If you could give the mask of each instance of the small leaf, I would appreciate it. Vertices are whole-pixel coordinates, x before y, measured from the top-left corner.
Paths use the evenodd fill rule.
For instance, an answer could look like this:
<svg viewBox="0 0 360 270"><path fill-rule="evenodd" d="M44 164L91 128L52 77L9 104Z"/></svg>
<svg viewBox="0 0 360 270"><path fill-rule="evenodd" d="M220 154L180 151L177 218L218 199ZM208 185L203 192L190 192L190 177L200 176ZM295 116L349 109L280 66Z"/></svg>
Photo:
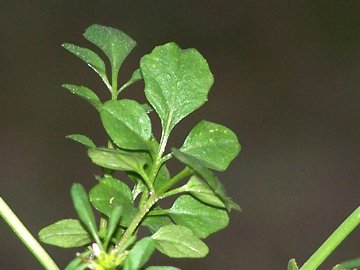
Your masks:
<svg viewBox="0 0 360 270"><path fill-rule="evenodd" d="M201 161L208 168L220 171L225 171L229 164L238 154L240 150L240 146L235 133L226 127L218 124L206 121L200 121L190 132L180 150L185 153L194 157Z"/></svg>
<svg viewBox="0 0 360 270"><path fill-rule="evenodd" d="M299 269L295 260L296 259L291 259L288 264L288 270L299 270Z"/></svg>
<svg viewBox="0 0 360 270"><path fill-rule="evenodd" d="M74 183L72 186L71 190L71 194L74 205L75 208L81 221L86 227L92 235L94 239L97 243L101 243L98 237L94 214L93 214L89 200L87 194L85 190L81 184Z"/></svg>
<svg viewBox="0 0 360 270"><path fill-rule="evenodd" d="M79 134L70 134L72 135L67 135L66 138L70 139L79 143L80 143L89 148L95 148L96 146L92 140L86 136Z"/></svg>
<svg viewBox="0 0 360 270"><path fill-rule="evenodd" d="M157 47L149 54L144 56L141 60L140 66L142 75L145 83L145 91L146 97L161 119L163 129L170 132L175 125L182 119L201 106L206 102L208 93L213 83L213 77L206 61L200 53L194 49L189 49L183 50L174 43L170 43Z"/></svg>
<svg viewBox="0 0 360 270"><path fill-rule="evenodd" d="M108 222L108 226L107 226L105 239L104 241L106 247L109 242L110 242L111 238L115 232L119 225L120 219L123 212L123 208L120 206L116 206L112 208L112 211Z"/></svg>
<svg viewBox="0 0 360 270"><path fill-rule="evenodd" d="M92 90L88 88L83 86L79 86L71 84L63 84L62 87L68 90L74 94L75 94L84 100L88 102L98 110L101 108L102 104L99 98Z"/></svg>
<svg viewBox="0 0 360 270"><path fill-rule="evenodd" d="M88 150L88 154L92 162L102 167L114 170L141 172L146 162L146 158L143 154L134 152L130 152L105 148L93 148Z"/></svg>
<svg viewBox="0 0 360 270"><path fill-rule="evenodd" d="M59 221L44 228L39 232L39 237L42 242L64 248L68 248L79 247L89 244L91 241L89 234L83 227L79 221L74 219L65 219Z"/></svg>
<svg viewBox="0 0 360 270"><path fill-rule="evenodd" d="M149 267L148 267L144 270L180 270L182 269L170 266L151 266Z"/></svg>
<svg viewBox="0 0 360 270"><path fill-rule="evenodd" d="M121 148L133 150L148 149L148 144L146 143L150 140L151 134L151 122L149 117L140 104L135 101L122 99L124 100L112 100L105 103L100 112L101 118L104 126L108 134L115 144Z"/></svg>
<svg viewBox="0 0 360 270"><path fill-rule="evenodd" d="M240 207L229 198L226 196L224 187L214 174L210 170L203 166L203 164L197 159L176 149L172 149L172 152L175 158L187 165L197 172L208 185L219 197L223 202L228 210L232 209L236 210L240 210Z"/></svg>
<svg viewBox="0 0 360 270"><path fill-rule="evenodd" d="M95 24L87 28L84 34L85 38L97 46L106 54L110 61L112 67L113 73L118 74L120 67L125 59L136 45L136 42L131 38L120 30L110 27L103 26Z"/></svg>
<svg viewBox="0 0 360 270"><path fill-rule="evenodd" d="M95 53L89 49L77 46L78 45L68 44L70 43L65 43L61 45L67 50L84 61L85 62L97 73L102 77L106 77L106 70L104 61Z"/></svg>
<svg viewBox="0 0 360 270"><path fill-rule="evenodd" d="M195 236L192 230L186 227L178 225L168 225L159 229L156 233L152 235L152 238L156 240L157 248L159 251L168 256L174 258L198 258L205 257L208 253L208 248L205 243Z"/></svg>
<svg viewBox="0 0 360 270"><path fill-rule="evenodd" d="M128 81L118 90L118 94L120 93L129 86L139 81L140 80L142 80L142 75L140 69L136 69L133 73L132 76L129 81Z"/></svg>
<svg viewBox="0 0 360 270"><path fill-rule="evenodd" d="M180 188L182 191L190 193L193 196L203 202L207 204L222 208L226 208L224 204L209 186L202 181L198 176L194 175L190 179L186 185L185 185Z"/></svg>
<svg viewBox="0 0 360 270"><path fill-rule="evenodd" d="M133 207L132 198L132 193L129 187L124 183L112 177L106 177L99 183L92 188L89 193L90 200L93 206L99 211L109 217L111 216L113 211L114 207L119 206L123 207L123 212L120 224L127 227L131 221L133 217L137 212L136 208Z"/></svg>
<svg viewBox="0 0 360 270"><path fill-rule="evenodd" d="M189 195L183 195L178 198L174 203L172 207L166 211L170 217L174 220L176 224L185 226L191 229L195 233L197 237L201 238L205 238L211 234L220 230L226 227L229 222L229 218L226 211L224 210L205 205L196 199Z"/></svg>
<svg viewBox="0 0 360 270"><path fill-rule="evenodd" d="M87 268L88 265L89 267L89 263L86 259L90 254L91 256L91 251L89 250L86 251L80 254L67 265L64 270L82 270Z"/></svg>
<svg viewBox="0 0 360 270"><path fill-rule="evenodd" d="M137 270L141 268L148 260L154 251L156 246L156 245L155 241L151 238L149 237L145 237L136 243L130 251L126 258L125 262L124 263L124 270Z"/></svg>
<svg viewBox="0 0 360 270"><path fill-rule="evenodd" d="M158 173L154 182L154 187L156 191L161 189L170 179L170 174L165 164L163 164L160 169Z"/></svg>

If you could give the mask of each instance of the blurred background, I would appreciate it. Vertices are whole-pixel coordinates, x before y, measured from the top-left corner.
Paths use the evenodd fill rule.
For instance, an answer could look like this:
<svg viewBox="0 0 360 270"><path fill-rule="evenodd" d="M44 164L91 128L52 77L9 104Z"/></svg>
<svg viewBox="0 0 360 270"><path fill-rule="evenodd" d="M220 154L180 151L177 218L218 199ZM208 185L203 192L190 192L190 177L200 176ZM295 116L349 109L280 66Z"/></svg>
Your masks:
<svg viewBox="0 0 360 270"><path fill-rule="evenodd" d="M70 186L74 181L83 183L87 188L94 184L94 176L100 171L88 161L84 147L65 139L66 134L81 133L90 136L99 146L106 141L97 113L86 103L61 88L61 84L67 82L87 86L97 91L102 98L107 98L108 94L98 78L83 62L62 49L61 43L67 41L83 46L90 46L81 35L89 25L97 23L121 29L137 41L138 45L123 65L120 81L125 82L137 67L141 56L151 51L154 46L175 40L182 48L196 47L208 61L215 78L208 102L189 119L182 121L175 130L171 142L172 146L180 146L191 127L201 119L222 123L236 132L242 145L240 156L232 163L228 171L219 175L231 197L241 205L243 213L231 213L231 222L228 228L207 239L211 252L204 260L170 260L160 255L153 258L153 264L171 264L186 270L195 269L217 270L222 269L285 269L290 258L295 257L300 266L352 210L359 205L360 156L360 1L268 1L264 0L222 1L118 1L11 1L1 0L0 7L0 193L35 235L42 227L62 218L76 217L69 194ZM42 269L1 219L0 224L0 269ZM320 269L329 269L337 262L359 256L359 229L343 243ZM46 246L62 268L74 255L76 250L63 250ZM126 91L125 97L144 99L140 83Z"/></svg>

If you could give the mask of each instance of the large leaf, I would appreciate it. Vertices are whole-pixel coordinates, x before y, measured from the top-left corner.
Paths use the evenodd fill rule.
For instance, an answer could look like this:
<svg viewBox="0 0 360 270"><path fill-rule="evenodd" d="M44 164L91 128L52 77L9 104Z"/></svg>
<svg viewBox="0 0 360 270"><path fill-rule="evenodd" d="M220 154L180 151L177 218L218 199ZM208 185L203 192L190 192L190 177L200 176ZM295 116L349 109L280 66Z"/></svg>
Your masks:
<svg viewBox="0 0 360 270"><path fill-rule="evenodd" d="M84 229L79 220L73 219L65 219L59 221L44 228L39 232L39 237L42 242L64 248L68 248L79 247L89 244L91 240L89 233Z"/></svg>
<svg viewBox="0 0 360 270"><path fill-rule="evenodd" d="M208 253L208 248L205 243L196 236L191 229L180 225L168 225L159 229L156 233L152 235L152 238L156 240L156 246L159 251L168 256L174 258L198 258L205 257Z"/></svg>
<svg viewBox="0 0 360 270"><path fill-rule="evenodd" d="M78 96L84 100L88 102L98 110L100 110L102 104L99 98L92 90L88 88L83 86L79 86L71 84L63 84L62 87L68 90L72 93Z"/></svg>
<svg viewBox="0 0 360 270"><path fill-rule="evenodd" d="M211 234L220 230L226 227L229 222L229 218L226 210L220 209L214 207L208 206L200 202L196 199L189 195L183 195L178 198L174 203L172 207L166 211L169 215L177 224L185 226L189 228L200 238L205 238Z"/></svg>
<svg viewBox="0 0 360 270"><path fill-rule="evenodd" d="M223 201L219 199L219 198L211 188L201 180L198 176L194 175L190 179L187 184L186 184L178 189L182 190L183 192L187 192L196 198L205 203L211 205L222 208L225 208Z"/></svg>
<svg viewBox="0 0 360 270"><path fill-rule="evenodd" d="M92 162L102 167L114 170L132 171L137 172L142 171L145 164L147 160L144 154L134 152L130 152L118 150L114 150L106 148L92 148L88 150L88 154Z"/></svg>
<svg viewBox="0 0 360 270"><path fill-rule="evenodd" d="M87 28L84 34L85 38L97 46L106 54L110 61L113 73L118 74L119 69L121 65L125 59L136 45L136 42L131 38L120 30L110 27L103 26L95 24Z"/></svg>
<svg viewBox="0 0 360 270"><path fill-rule="evenodd" d="M106 70L104 61L95 53L89 49L77 46L78 45L68 44L70 43L65 43L61 45L67 50L84 61L85 62L97 73L103 78L106 78Z"/></svg>
<svg viewBox="0 0 360 270"><path fill-rule="evenodd" d="M90 190L89 195L90 201L95 208L102 213L110 217L113 211L113 208L120 205L123 209L122 218L121 216L120 224L124 226L128 226L131 221L133 217L137 212L136 208L133 207L132 197L132 193L129 187L124 183L112 177L107 177L102 180Z"/></svg>
<svg viewBox="0 0 360 270"><path fill-rule="evenodd" d="M96 146L92 140L86 136L79 134L70 134L72 135L67 135L66 138L67 138L82 144L88 148L95 148Z"/></svg>
<svg viewBox="0 0 360 270"><path fill-rule="evenodd" d="M224 187L214 174L207 168L196 158L191 156L176 149L172 149L172 152L175 158L192 168L195 172L196 171L207 184L219 197L223 202L228 210L232 209L239 210L241 208L228 197L226 195Z"/></svg>
<svg viewBox="0 0 360 270"><path fill-rule="evenodd" d="M156 247L156 243L153 239L149 237L145 237L137 242L130 251L126 258L125 262L124 263L124 270L137 270L141 268L148 260L153 253Z"/></svg>
<svg viewBox="0 0 360 270"><path fill-rule="evenodd" d="M100 242L97 234L97 230L95 221L95 217L92 211L90 203L86 192L82 185L77 183L74 183L71 188L71 194L74 205L75 208L82 223L84 224L98 244Z"/></svg>
<svg viewBox="0 0 360 270"><path fill-rule="evenodd" d="M148 142L151 136L151 122L149 117L140 104L133 100L127 100L112 100L105 103L102 107L100 113L103 124L108 134L115 144L121 148L135 150L148 148Z"/></svg>
<svg viewBox="0 0 360 270"><path fill-rule="evenodd" d="M191 131L187 137L183 145L180 149L183 152L195 157L203 163L207 167L215 170L222 171L226 170L229 164L238 154L240 150L240 145L234 132L222 125L206 121L200 121Z"/></svg>
<svg viewBox="0 0 360 270"><path fill-rule="evenodd" d="M145 83L145 91L146 97L161 119L163 129L170 131L179 121L204 104L207 100L208 93L213 83L213 77L206 61L200 53L194 49L189 49L183 50L174 43L169 43L164 45L156 47L150 54L144 56L141 60L140 66L142 75Z"/></svg>

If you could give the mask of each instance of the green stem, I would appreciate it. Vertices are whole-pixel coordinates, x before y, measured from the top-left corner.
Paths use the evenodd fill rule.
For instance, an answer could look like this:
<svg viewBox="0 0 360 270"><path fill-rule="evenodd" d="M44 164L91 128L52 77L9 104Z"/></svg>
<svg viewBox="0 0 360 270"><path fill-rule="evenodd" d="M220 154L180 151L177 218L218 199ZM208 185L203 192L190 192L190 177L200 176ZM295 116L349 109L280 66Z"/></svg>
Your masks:
<svg viewBox="0 0 360 270"><path fill-rule="evenodd" d="M43 248L39 243L31 234L19 219L11 209L0 196L0 214L14 232L25 245L38 260L44 267L45 269L50 270L59 270L59 268L49 255Z"/></svg>
<svg viewBox="0 0 360 270"><path fill-rule="evenodd" d="M304 264L299 270L313 270L318 268L323 262L333 251L360 223L360 207L358 207L351 215L347 217L345 221L333 232L330 236L318 249Z"/></svg>
<svg viewBox="0 0 360 270"><path fill-rule="evenodd" d="M153 205L155 204L158 199L155 194L152 194L149 198L146 203L139 211L132 221L130 225L126 230L120 240L116 245L116 248L118 248L118 253L120 253L125 250L123 250L124 245L125 246L127 242L136 230L142 220L150 210Z"/></svg>
<svg viewBox="0 0 360 270"><path fill-rule="evenodd" d="M167 190L168 190L174 185L186 177L192 174L194 172L189 167L185 167L185 168L172 178L168 181L166 183L158 193L161 196L163 194L167 197L168 196L175 194L177 193L169 194L164 194ZM178 191L175 192L179 193ZM182 192L181 190L180 192ZM162 196L161 198L163 198Z"/></svg>

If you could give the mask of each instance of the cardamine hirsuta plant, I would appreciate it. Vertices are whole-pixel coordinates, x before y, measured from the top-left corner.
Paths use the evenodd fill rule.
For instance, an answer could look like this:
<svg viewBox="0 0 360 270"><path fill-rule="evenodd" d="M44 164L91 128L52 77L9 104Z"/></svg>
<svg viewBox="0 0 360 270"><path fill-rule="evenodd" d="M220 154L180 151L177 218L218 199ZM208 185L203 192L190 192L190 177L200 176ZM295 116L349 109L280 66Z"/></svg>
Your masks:
<svg viewBox="0 0 360 270"><path fill-rule="evenodd" d="M137 43L124 33L114 28L93 24L84 32L84 37L101 51L108 59L110 65L106 65L103 59L92 50L67 43L63 44L64 48L82 60L99 75L110 95L109 101L101 101L97 94L88 87L65 83L63 87L89 103L98 112L109 141L97 145L88 136L73 133L68 138L85 146L92 162L101 168L102 175L95 176L93 187L87 192L81 184L75 183L71 188L71 195L78 218L62 219L42 229L38 235L42 242L64 248L78 248L75 258L66 266L65 270L81 270L85 269L106 270L122 269L127 270L179 270L172 266L145 266L155 249L171 258L203 258L210 252L203 239L228 226L230 210L240 210L239 206L228 197L222 184L214 173L225 171L240 150L240 145L234 132L223 125L203 120L193 127L179 148L168 146L168 140L174 128L180 121L205 103L213 81L213 76L205 59L196 49L182 49L173 42L156 47L152 52L142 57L139 66L124 85L118 87L119 69ZM294 259L290 260L287 270L315 270L360 222L360 207L352 213L317 251L299 268ZM0 196L0 214L23 242L45 268L51 270L59 270L58 266L20 221ZM144 81L147 103L141 104L135 100L121 98L122 91L140 80ZM156 114L161 122L161 138L154 137L149 114ZM360 265L360 258L335 266L337 270L356 268ZM171 173L166 165L170 159L175 159L182 164L183 169ZM169 197L173 205L169 207L161 201ZM98 211L99 220L95 219L94 210Z"/></svg>
<svg viewBox="0 0 360 270"><path fill-rule="evenodd" d="M95 176L93 188L87 193L81 184L75 183L71 189L71 196L79 219L63 219L40 230L39 237L42 242L65 248L83 248L83 252L78 255L65 269L117 269L134 270L141 269L155 250L173 258L200 258L208 255L208 248L203 239L227 226L229 222L229 211L233 209L240 210L239 206L226 195L224 188L212 171L225 171L230 163L239 153L240 145L234 132L222 125L204 120L195 125L179 148L169 148L168 141L174 128L180 121L205 103L210 89L213 83L213 76L204 57L195 49L182 49L173 42L157 47L150 53L141 58L140 67L124 85L118 86L119 69L137 43L124 33L116 29L98 25L92 25L84 32L84 37L99 48L108 57L110 64L109 70L102 59L94 51L68 43L63 44L64 48L81 59L100 76L110 94L109 100L101 101L95 92L86 87L65 83L63 87L86 101L99 112L100 118L109 140L98 146L88 137L76 133L67 137L86 146L89 159L102 169L103 175ZM135 100L121 98L122 92L131 85L140 80L144 81L147 104L141 104ZM161 138L156 138L153 134L150 113L156 114L161 120ZM166 163L171 159L176 159L184 165L182 170L170 174ZM170 208L161 207L161 201L172 196L175 200ZM146 270L168 270L177 268L171 267L149 266ZM95 219L92 208L101 213L99 222ZM137 232L143 227L147 229L143 236L139 237ZM120 171L124 173L118 179L114 173ZM123 181L123 177L130 179L131 185Z"/></svg>

